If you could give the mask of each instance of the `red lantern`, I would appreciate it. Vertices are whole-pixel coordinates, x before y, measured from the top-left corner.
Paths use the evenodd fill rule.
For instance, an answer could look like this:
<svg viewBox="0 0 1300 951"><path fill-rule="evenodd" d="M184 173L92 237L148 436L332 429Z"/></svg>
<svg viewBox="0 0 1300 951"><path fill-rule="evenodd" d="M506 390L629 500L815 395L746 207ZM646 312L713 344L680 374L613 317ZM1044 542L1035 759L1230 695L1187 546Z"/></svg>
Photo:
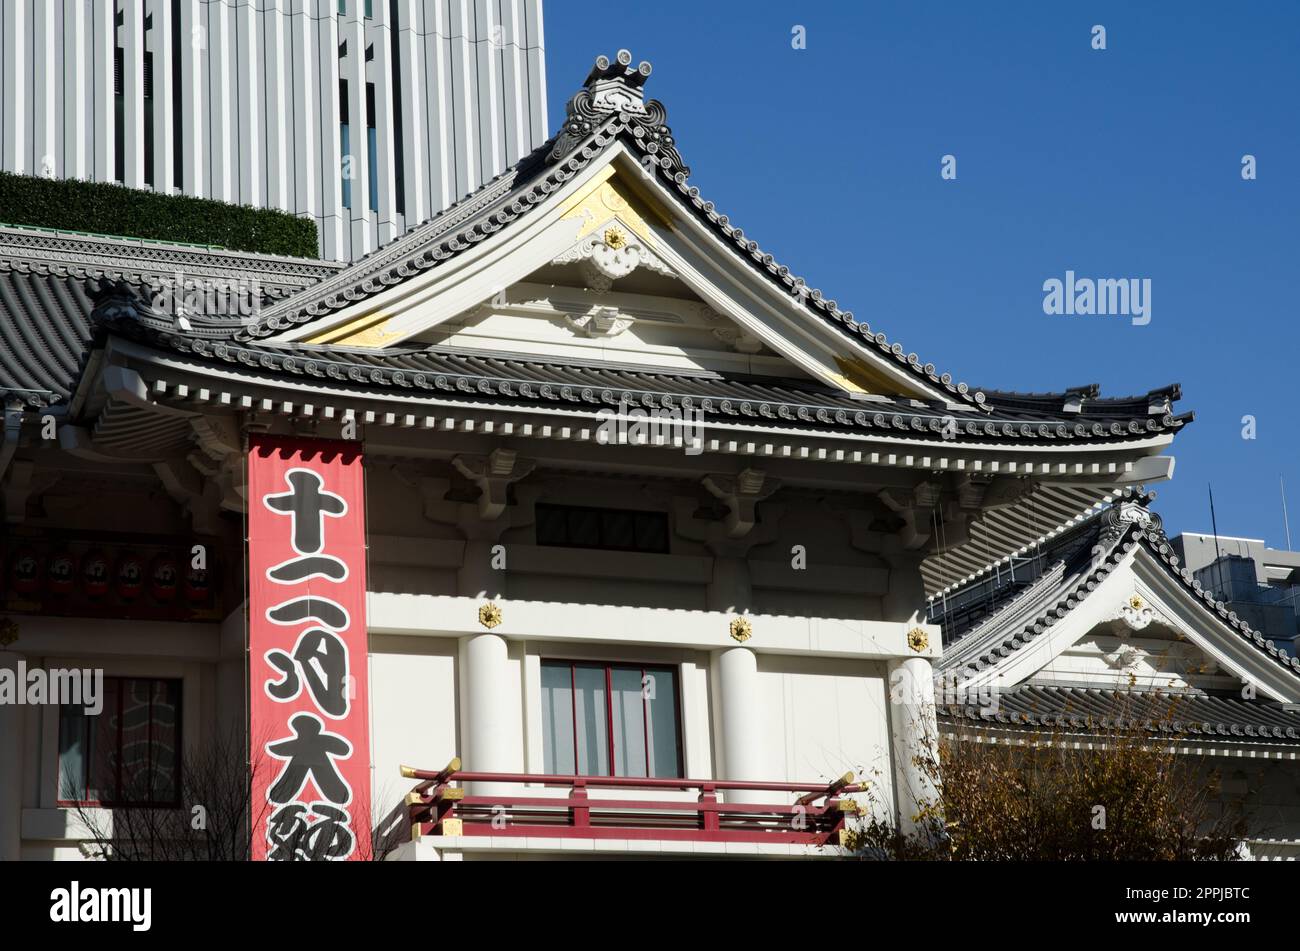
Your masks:
<svg viewBox="0 0 1300 951"><path fill-rule="evenodd" d="M50 557L47 563L46 574L48 590L53 594L62 595L69 594L74 588L76 580L76 570L77 566L76 557L67 549L58 551Z"/></svg>
<svg viewBox="0 0 1300 951"><path fill-rule="evenodd" d="M29 594L38 590L40 585L40 558L34 549L27 547L22 547L13 552L10 559L10 575L13 590L18 593Z"/></svg>
<svg viewBox="0 0 1300 951"><path fill-rule="evenodd" d="M169 602L175 599L178 591L178 571L176 561L170 553L162 553L153 559L150 567L149 578L150 592L154 599L160 602Z"/></svg>
<svg viewBox="0 0 1300 951"><path fill-rule="evenodd" d="M82 560L81 573L84 593L89 597L96 598L104 595L109 591L110 564L107 556L102 550L96 549L87 553Z"/></svg>
<svg viewBox="0 0 1300 951"><path fill-rule="evenodd" d="M185 573L183 581L183 592L186 599L192 603L200 603L206 601L209 595L211 580L210 572L205 568L194 568L191 562Z"/></svg>
<svg viewBox="0 0 1300 951"><path fill-rule="evenodd" d="M128 552L121 555L117 562L115 570L115 586L118 596L124 600L133 600L141 594L145 580L145 567L141 558L133 552Z"/></svg>

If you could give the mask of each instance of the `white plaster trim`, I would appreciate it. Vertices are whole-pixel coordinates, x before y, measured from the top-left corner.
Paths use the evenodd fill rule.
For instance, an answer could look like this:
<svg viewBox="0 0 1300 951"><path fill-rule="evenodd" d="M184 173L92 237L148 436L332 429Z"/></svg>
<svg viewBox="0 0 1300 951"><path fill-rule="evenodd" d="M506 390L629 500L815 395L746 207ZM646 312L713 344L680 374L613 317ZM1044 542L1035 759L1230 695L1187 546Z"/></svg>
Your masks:
<svg viewBox="0 0 1300 951"><path fill-rule="evenodd" d="M511 640L544 640L560 642L611 642L711 650L737 646L728 631L733 614L720 612L498 599L503 613L502 623L491 632ZM941 639L937 625L921 625L931 644L921 655L907 647L907 632L915 625L852 619L827 619L766 615L747 615L755 633L745 646L764 653L871 659L898 657L939 657ZM485 632L476 617L483 599L453 596L370 592L368 596L368 620L370 633L446 637L462 637Z"/></svg>

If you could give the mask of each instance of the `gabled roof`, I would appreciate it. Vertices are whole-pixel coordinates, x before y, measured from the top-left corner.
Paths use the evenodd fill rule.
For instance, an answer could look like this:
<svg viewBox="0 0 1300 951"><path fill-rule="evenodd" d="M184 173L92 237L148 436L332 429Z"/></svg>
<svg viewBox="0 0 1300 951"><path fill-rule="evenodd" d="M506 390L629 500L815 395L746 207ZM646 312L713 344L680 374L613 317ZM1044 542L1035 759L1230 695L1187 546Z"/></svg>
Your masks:
<svg viewBox="0 0 1300 951"><path fill-rule="evenodd" d="M1120 436L1154 416L1162 428L1176 430L1191 419L1191 415L1173 416L1171 406L1179 396L1176 385L1118 401L1101 400L1095 386L1073 389L1057 394L990 394L970 388L872 328L773 258L689 184L689 173L668 124L664 104L644 97L643 88L651 70L647 62L634 69L625 49L612 61L602 55L567 107L567 119L559 133L506 172L420 226L302 294L273 305L237 335L245 343L289 334L438 267L512 226L545 203L549 197L620 142L677 201L678 206L713 232L743 266L756 272L802 307L809 318L834 329L851 357L859 353L897 368L934 401L951 400L989 411L1045 413L1043 424L1062 438L1077 436ZM1033 435L1001 413L998 436ZM982 420L965 422L968 435L989 435ZM1089 404L1090 422L1074 415L1080 404Z"/></svg>
<svg viewBox="0 0 1300 951"><path fill-rule="evenodd" d="M1127 488L1120 499L1082 522L1063 526L1016 566L1002 560L966 583L931 599L930 617L943 626L945 648L940 667L960 678L988 679L1062 625L1090 598L1129 596L1103 584L1112 574L1128 566L1142 569L1144 577L1161 579L1167 597L1196 618L1194 634L1205 648L1217 649L1253 666L1253 673L1265 675L1275 690L1293 698L1300 697L1300 660L1289 656L1210 594L1184 569L1164 532L1159 515L1149 509L1153 494Z"/></svg>
<svg viewBox="0 0 1300 951"><path fill-rule="evenodd" d="M96 293L105 286L125 283L143 298L180 282L190 294L200 289L245 287L261 307L297 292L341 268L341 264L118 237L0 226L0 396L37 408L60 403L70 396L90 349L95 330L91 317ZM230 337L245 318L210 308L189 318L191 335Z"/></svg>

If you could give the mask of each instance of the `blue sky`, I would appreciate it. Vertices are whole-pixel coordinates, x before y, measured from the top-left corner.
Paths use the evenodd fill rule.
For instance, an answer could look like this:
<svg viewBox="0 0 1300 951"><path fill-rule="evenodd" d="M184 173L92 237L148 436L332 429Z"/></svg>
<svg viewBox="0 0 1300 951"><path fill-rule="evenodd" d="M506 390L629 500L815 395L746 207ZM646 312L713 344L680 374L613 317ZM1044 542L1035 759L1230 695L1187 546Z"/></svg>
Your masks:
<svg viewBox="0 0 1300 951"><path fill-rule="evenodd" d="M1210 531L1206 486L1212 482L1220 534L1257 537L1284 548L1279 475L1286 476L1295 547L1300 547L1300 426L1292 380L1300 347L1300 2L993 3L657 2L597 5L547 0L544 25L552 128L597 55L626 47L655 66L647 91L663 102L694 183L742 228L791 269L921 357L973 385L1042 392L1096 381L1110 396L1140 393L1176 381L1198 419L1175 440L1176 478L1155 486L1168 531ZM1151 322L1137 327L1126 317L1045 315L1043 282L1070 269L1081 277L1151 279ZM1256 156L1258 179L1242 181L1244 154ZM939 176L945 153L956 157L956 180ZM1091 49L1093 25L1106 28L1106 50ZM791 48L793 26L806 28L806 50ZM1254 416L1256 439L1241 438L1246 415Z"/></svg>

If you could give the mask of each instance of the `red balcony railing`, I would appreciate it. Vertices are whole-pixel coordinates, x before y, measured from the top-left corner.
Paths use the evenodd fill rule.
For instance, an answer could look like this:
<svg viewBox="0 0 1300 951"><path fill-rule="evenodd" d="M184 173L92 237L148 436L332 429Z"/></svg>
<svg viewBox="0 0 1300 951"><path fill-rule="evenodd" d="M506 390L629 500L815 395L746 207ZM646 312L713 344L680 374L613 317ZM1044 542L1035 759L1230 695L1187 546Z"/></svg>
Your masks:
<svg viewBox="0 0 1300 951"><path fill-rule="evenodd" d="M422 781L408 794L407 805L413 840L423 835L504 836L805 844L819 846L844 844L845 816L858 811L857 801L840 797L866 790L853 782L852 773L832 782L794 783L471 772L461 771L458 757L442 770L433 771L402 767L402 776ZM787 793L792 800L787 804L721 802L717 793L728 791ZM636 794L651 791L699 792L696 801L647 799ZM492 784L519 789L485 795L471 795L457 783ZM626 790L627 798L591 798L591 789ZM537 786L567 789L566 795L537 796Z"/></svg>

